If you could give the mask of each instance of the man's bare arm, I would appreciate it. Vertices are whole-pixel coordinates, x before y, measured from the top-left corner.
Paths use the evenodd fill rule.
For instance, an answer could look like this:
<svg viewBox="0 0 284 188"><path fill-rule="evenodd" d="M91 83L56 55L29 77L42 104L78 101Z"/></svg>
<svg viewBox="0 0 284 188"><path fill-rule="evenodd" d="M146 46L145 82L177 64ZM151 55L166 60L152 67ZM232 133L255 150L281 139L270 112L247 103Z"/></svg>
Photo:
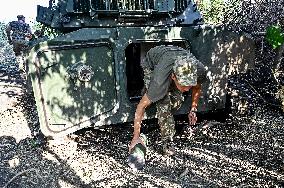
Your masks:
<svg viewBox="0 0 284 188"><path fill-rule="evenodd" d="M198 84L197 85L192 87L192 101L191 110L192 110L196 111L197 109L198 104L201 93L201 86L202 85Z"/></svg>
<svg viewBox="0 0 284 188"><path fill-rule="evenodd" d="M141 123L145 112L145 110L151 103L151 102L145 93L144 95L141 99L138 105L137 106L135 114L134 125L133 139L134 138L138 138L140 134Z"/></svg>
<svg viewBox="0 0 284 188"><path fill-rule="evenodd" d="M151 102L145 93L144 95L141 99L138 105L137 106L135 114L134 123L134 128L133 137L129 147L129 151L140 141L139 139L141 126L141 122L142 122L145 111L145 110L151 103Z"/></svg>
<svg viewBox="0 0 284 188"><path fill-rule="evenodd" d="M197 121L197 118L196 113L199 100L199 98L201 94L201 85L199 84L195 85L197 86L192 87L192 101L191 110L190 108L188 116L189 120L189 124L191 125L195 125Z"/></svg>

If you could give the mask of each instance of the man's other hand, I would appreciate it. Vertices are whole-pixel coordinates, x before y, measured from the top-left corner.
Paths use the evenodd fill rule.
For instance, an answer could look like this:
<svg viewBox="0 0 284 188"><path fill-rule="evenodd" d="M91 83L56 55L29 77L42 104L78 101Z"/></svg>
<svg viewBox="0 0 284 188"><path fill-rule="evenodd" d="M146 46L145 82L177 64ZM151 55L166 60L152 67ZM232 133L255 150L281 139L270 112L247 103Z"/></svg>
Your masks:
<svg viewBox="0 0 284 188"><path fill-rule="evenodd" d="M196 112L192 111L190 111L188 115L189 120L189 124L191 125L195 125L197 121L197 117Z"/></svg>

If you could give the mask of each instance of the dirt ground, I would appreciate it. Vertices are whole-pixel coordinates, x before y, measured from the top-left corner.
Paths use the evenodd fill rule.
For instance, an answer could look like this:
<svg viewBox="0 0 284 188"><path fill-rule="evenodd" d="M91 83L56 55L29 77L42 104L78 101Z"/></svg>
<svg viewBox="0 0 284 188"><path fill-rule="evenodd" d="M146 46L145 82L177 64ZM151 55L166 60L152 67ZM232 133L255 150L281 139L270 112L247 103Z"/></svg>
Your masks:
<svg viewBox="0 0 284 188"><path fill-rule="evenodd" d="M161 155L161 149L159 131L156 120L144 122L143 131L147 136L149 143L145 169L141 171L134 171L126 164L128 145L131 139L132 129L131 124L124 124L109 126L99 130L85 129L75 133L65 138L54 140L47 140L38 133L38 120L33 97L25 92L25 83L15 63L4 64L0 65L0 130L0 187L47 188L68 188L103 187L284 187L284 117L282 112L267 107L259 108L250 116L240 119L234 123L220 122L206 129L201 129L193 137L187 138L181 130L186 124L181 119L177 119L177 135L175 139L175 146L177 153L174 157L166 157ZM200 115L200 122L211 121Z"/></svg>

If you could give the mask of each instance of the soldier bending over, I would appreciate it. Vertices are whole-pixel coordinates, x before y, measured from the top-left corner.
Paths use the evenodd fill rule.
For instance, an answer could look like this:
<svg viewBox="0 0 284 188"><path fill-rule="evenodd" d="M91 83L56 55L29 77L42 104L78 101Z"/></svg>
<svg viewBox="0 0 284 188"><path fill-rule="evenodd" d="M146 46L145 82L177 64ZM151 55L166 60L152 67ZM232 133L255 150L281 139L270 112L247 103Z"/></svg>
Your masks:
<svg viewBox="0 0 284 188"><path fill-rule="evenodd" d="M161 138L163 146L163 155L170 155L174 154L174 150L172 146L173 138L176 132L174 119L172 112L179 109L184 99L182 93L192 89L192 102L188 116L190 125L194 125L197 120L196 112L199 99L201 92L201 85L206 79L206 71L203 64L195 58L195 56L185 49L175 46L166 46L162 45L150 49L146 55L146 58L142 65L144 73L144 81L146 89L146 93L145 93L137 106L135 116L133 137L129 147L129 152L138 143L143 143L140 137L140 132L141 124L145 110L151 103L156 103L158 121L160 128Z"/></svg>

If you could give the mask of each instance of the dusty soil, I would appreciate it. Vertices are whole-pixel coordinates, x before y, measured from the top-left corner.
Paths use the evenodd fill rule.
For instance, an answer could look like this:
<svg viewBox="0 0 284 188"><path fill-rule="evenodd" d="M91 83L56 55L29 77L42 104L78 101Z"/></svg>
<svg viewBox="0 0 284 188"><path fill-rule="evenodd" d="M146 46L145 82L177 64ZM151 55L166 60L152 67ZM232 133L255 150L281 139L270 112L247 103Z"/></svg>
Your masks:
<svg viewBox="0 0 284 188"><path fill-rule="evenodd" d="M284 187L284 115L278 110L258 103L253 113L241 118L236 118L234 122L218 122L213 126L199 131L193 136L189 138L185 136L181 130L186 124L181 117L177 119L177 135L175 139L175 147L178 154L173 157L166 157L161 155L161 150L159 130L155 120L144 122L143 131L147 136L149 143L145 169L141 171L133 171L126 163L128 143L130 142L132 130L131 124L124 124L109 126L99 130L85 129L77 132L65 138L54 140L47 140L40 133L38 127L39 126L33 97L25 92L25 82L18 68L17 64L12 62L6 63L1 62L0 71L0 129L0 187L27 187L43 188L70 187L74 188L97 187ZM199 122L210 121L209 115L199 114Z"/></svg>

